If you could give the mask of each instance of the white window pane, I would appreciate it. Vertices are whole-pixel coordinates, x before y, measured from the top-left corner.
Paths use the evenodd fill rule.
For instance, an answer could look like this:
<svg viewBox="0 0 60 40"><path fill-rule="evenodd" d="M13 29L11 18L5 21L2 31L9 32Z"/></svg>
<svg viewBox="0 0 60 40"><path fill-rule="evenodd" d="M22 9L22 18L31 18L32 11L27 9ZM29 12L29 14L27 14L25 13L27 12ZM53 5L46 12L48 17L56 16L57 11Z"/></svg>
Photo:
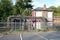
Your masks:
<svg viewBox="0 0 60 40"><path fill-rule="evenodd" d="M38 11L40 12L36 12L36 17L42 17L42 12Z"/></svg>
<svg viewBox="0 0 60 40"><path fill-rule="evenodd" d="M53 12L48 12L47 16L48 18L48 20L52 20L53 18Z"/></svg>

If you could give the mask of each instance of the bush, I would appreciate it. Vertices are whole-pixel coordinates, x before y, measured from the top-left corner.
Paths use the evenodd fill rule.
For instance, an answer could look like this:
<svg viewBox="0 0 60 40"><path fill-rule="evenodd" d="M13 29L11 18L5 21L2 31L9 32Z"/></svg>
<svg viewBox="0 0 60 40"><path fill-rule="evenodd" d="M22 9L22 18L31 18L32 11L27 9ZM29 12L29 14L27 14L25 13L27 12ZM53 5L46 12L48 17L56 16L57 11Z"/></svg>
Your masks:
<svg viewBox="0 0 60 40"><path fill-rule="evenodd" d="M38 29L37 28L37 32L40 32L42 30Z"/></svg>

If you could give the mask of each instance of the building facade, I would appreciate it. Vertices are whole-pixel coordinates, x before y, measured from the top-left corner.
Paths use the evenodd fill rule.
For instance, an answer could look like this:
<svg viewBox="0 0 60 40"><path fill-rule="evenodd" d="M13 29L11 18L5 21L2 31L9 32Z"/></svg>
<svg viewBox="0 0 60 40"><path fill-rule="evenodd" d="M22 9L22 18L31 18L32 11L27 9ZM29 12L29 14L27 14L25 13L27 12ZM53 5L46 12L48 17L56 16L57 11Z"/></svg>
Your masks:
<svg viewBox="0 0 60 40"><path fill-rule="evenodd" d="M44 7L38 7L32 10L32 17L42 17L47 19L49 24L50 24L52 27L53 23L54 19L53 21L54 15L53 17L54 13L54 10L52 10L48 8L47 9L45 4ZM42 27L41 23L42 24L41 20L40 22L36 22L36 27L37 29L41 29ZM39 20L38 19L38 21L39 21ZM43 22L44 24L44 21Z"/></svg>
<svg viewBox="0 0 60 40"><path fill-rule="evenodd" d="M54 11L48 8L47 9L45 4L43 8L41 7L37 7L37 8L32 10L32 17L42 17L46 18L49 22L53 22L53 20L54 16L53 18Z"/></svg>

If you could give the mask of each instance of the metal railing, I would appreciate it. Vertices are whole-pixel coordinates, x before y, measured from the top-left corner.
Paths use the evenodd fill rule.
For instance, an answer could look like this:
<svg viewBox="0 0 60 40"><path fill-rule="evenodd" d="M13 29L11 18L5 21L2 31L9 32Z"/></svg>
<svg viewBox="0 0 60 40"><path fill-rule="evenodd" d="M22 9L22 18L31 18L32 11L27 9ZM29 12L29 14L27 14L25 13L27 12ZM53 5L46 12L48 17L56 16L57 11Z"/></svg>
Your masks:
<svg viewBox="0 0 60 40"><path fill-rule="evenodd" d="M27 30L31 31L29 30L37 30L38 29L43 30L41 29L46 30L48 31L50 30L54 31L51 29L55 29L53 30L57 31L55 30L60 31L60 27L59 23L47 22L48 23L42 22L34 22L36 23L28 22L24 23L26 22L0 22L0 31L3 30L1 31L10 30L14 30L12 31L19 30L20 31L25 30L23 31Z"/></svg>
<svg viewBox="0 0 60 40"><path fill-rule="evenodd" d="M36 23L28 22L0 22L0 32L11 31L11 30L14 31L35 31L39 30L42 31L40 30L51 31L60 31L60 27L59 23L49 22L45 23L47 22L34 22Z"/></svg>

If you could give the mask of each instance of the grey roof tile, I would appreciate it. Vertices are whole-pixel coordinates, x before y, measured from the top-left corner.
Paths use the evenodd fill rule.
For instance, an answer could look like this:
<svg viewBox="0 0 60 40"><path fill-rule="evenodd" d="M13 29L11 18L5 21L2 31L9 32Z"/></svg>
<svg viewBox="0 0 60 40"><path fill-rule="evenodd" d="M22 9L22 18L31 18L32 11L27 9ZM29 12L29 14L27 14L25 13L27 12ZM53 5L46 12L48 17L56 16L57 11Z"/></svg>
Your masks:
<svg viewBox="0 0 60 40"><path fill-rule="evenodd" d="M41 11L39 10L44 10L51 11L51 9L47 8L38 7L32 10L34 10Z"/></svg>

